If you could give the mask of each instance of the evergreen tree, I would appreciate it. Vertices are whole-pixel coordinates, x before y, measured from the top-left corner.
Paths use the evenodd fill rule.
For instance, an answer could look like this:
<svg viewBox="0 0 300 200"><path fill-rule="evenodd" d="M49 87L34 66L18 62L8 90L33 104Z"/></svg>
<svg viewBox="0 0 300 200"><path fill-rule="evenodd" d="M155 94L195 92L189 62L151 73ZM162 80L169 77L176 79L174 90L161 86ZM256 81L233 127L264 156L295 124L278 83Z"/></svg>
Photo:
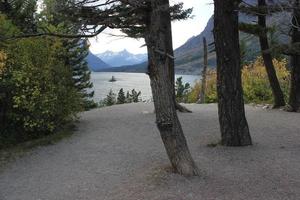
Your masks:
<svg viewBox="0 0 300 200"><path fill-rule="evenodd" d="M92 98L94 95L94 91L92 91L93 85L90 80L91 78L91 72L90 72L86 58L88 56L89 50L89 46L87 40L79 39L75 39L70 41L68 41L67 50L68 50L68 54L65 59L71 68L73 72L73 79L75 86L78 90L81 95L83 102L83 107L87 110L93 107L95 107L95 104Z"/></svg>
<svg viewBox="0 0 300 200"><path fill-rule="evenodd" d="M126 103L132 103L132 98L129 91L127 91L126 96Z"/></svg>
<svg viewBox="0 0 300 200"><path fill-rule="evenodd" d="M299 112L300 112L300 55L298 54L292 54L291 57L291 63L292 67L291 72L291 86L290 95L289 99L290 111ZM291 30L292 34L291 35L291 45L295 45L297 42L299 45L300 41L300 1L298 0L294 0L293 16L292 19L293 26ZM299 46L297 49L299 50Z"/></svg>
<svg viewBox="0 0 300 200"><path fill-rule="evenodd" d="M140 90L139 92L135 91L135 90L134 88L131 92L131 96L132 102L136 103L139 102L139 97L141 94Z"/></svg>
<svg viewBox="0 0 300 200"><path fill-rule="evenodd" d="M217 74L218 108L220 127L222 140L222 144L228 146L243 146L252 145L252 142L245 114L241 74L241 65L239 39L238 20L239 19L237 10L240 0L225 1L223 0L214 0L214 4L215 8L214 13L214 34L217 58Z"/></svg>
<svg viewBox="0 0 300 200"><path fill-rule="evenodd" d="M117 104L122 104L126 103L126 99L125 94L123 89L122 87L119 91L117 99Z"/></svg>
<svg viewBox="0 0 300 200"><path fill-rule="evenodd" d="M116 104L116 95L111 89L109 93L107 96L104 101L106 106L111 106L115 104Z"/></svg>
<svg viewBox="0 0 300 200"><path fill-rule="evenodd" d="M87 110L96 106L96 105L92 99L94 95L94 91L92 91L93 85L90 80L91 78L91 73L88 66L87 60L86 60L89 53L89 45L87 39L76 38L74 39L64 39L65 47L68 53L64 57L66 64L72 69L73 73L73 79L75 86L78 90L81 95L82 100L84 109ZM47 20L46 26L52 25L60 28L64 32L68 34L77 34L80 28L80 24L75 23L75 24L66 18L63 13L57 11L63 9L69 5L68 2L60 0L54 1L48 0L44 1L46 7L43 12L43 15L46 16Z"/></svg>
<svg viewBox="0 0 300 200"><path fill-rule="evenodd" d="M37 4L37 0L1 0L0 3L0 12L8 17L8 19L12 20L12 23L18 27L22 32L27 33L32 33L37 31L36 20L35 15Z"/></svg>
<svg viewBox="0 0 300 200"><path fill-rule="evenodd" d="M184 102L184 98L187 94L190 88L190 84L188 83L183 84L182 77L178 77L176 81L175 87L176 95L176 100L179 102Z"/></svg>

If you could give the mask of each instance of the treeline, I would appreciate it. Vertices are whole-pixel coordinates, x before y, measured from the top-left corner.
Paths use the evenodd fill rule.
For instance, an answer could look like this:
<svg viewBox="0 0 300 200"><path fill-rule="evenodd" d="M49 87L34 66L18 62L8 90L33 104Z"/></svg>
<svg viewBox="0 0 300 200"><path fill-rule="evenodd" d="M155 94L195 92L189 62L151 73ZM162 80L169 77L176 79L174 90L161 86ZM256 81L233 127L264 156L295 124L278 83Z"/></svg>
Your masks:
<svg viewBox="0 0 300 200"><path fill-rule="evenodd" d="M95 105L91 98L94 94L91 90L90 73L88 69L86 58L89 46L87 40L78 38L70 39L42 36L44 37L34 37L6 40L1 41L0 45L0 118L1 122L0 126L0 148L13 144L37 138L54 133L60 129L65 125L76 119L76 114ZM62 32L68 34L76 34L79 29L79 25L72 24L62 19L59 13L56 13L57 1L54 5L53 1L44 1L43 9L38 15L36 11L37 7L35 0L24 1L19 0L15 1L1 1L0 14L0 36L8 38L18 35L33 33L43 30L49 30Z"/></svg>
<svg viewBox="0 0 300 200"><path fill-rule="evenodd" d="M125 93L123 88L121 88L118 93L119 94L113 93L115 92L111 89L105 98L98 103L98 107L110 106L118 104L118 105L122 104L131 103L137 103L142 101L141 97L140 99L141 93L141 91L138 92L134 89L131 90L131 92L127 91L125 95Z"/></svg>

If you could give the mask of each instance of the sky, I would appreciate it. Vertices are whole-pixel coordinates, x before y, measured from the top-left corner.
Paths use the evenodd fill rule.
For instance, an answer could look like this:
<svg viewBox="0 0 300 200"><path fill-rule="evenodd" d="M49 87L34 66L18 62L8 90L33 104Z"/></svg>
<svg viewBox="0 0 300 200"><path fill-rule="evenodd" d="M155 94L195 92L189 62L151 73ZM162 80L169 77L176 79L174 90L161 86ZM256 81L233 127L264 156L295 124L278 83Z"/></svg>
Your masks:
<svg viewBox="0 0 300 200"><path fill-rule="evenodd" d="M185 43L188 39L201 33L205 27L209 19L213 13L213 9L212 0L170 0L171 5L172 4L180 2L183 2L185 8L193 8L193 18L183 21L177 21L172 23L173 40L174 50L180 46ZM111 34L116 35L121 35L122 33L118 30L114 29L114 30L110 29L106 30L95 38L90 39L91 46L90 47L91 52L95 54L101 53L107 51L107 50L117 52L126 49L130 52L136 54L142 53L146 53L147 51L145 47L140 48L145 44L143 39L138 40L134 39L121 37L111 36Z"/></svg>

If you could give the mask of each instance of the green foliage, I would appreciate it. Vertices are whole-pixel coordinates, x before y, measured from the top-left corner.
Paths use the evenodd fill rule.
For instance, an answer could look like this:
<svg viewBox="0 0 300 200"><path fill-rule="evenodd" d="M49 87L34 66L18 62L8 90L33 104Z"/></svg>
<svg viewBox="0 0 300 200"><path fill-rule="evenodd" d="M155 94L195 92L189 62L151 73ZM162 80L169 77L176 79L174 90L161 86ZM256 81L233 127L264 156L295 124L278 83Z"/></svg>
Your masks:
<svg viewBox="0 0 300 200"><path fill-rule="evenodd" d="M21 40L13 44L9 50L9 56L8 65L10 72L10 80L9 78L10 87L14 89L11 91L12 101L12 108L10 117L10 121L23 129L27 133L29 138L34 137L39 137L35 134L46 133L51 133L62 124L74 119L76 113L81 110L80 106L79 95L72 81L72 73L68 67L59 58L64 51L62 44L59 40L41 39L28 39Z"/></svg>
<svg viewBox="0 0 300 200"><path fill-rule="evenodd" d="M186 98L188 93L189 93L190 88L190 84L188 83L183 84L182 77L178 77L175 84L176 98L177 101L180 102L186 102L187 100Z"/></svg>
<svg viewBox="0 0 300 200"><path fill-rule="evenodd" d="M139 97L141 94L140 90L139 92L135 91L135 90L134 88L131 92L130 97L132 100L132 102L136 103L140 101Z"/></svg>
<svg viewBox="0 0 300 200"><path fill-rule="evenodd" d="M88 110L97 106L92 97L94 96L93 85L90 80L91 78L91 73L89 69L88 64L86 59L89 53L89 44L87 40L79 38L73 39L64 39L63 42L66 52L64 55L65 64L69 66L72 70L73 76L73 80L78 91L80 93L85 110ZM78 24L71 23L68 18L64 17L64 13L58 11L67 7L70 2L59 0L46 0L42 3L44 4L44 8L40 15L43 16L39 22L39 26L51 31L55 32L59 32L67 34L71 34L76 35L81 26Z"/></svg>
<svg viewBox="0 0 300 200"><path fill-rule="evenodd" d="M15 25L23 32L29 33L31 32L35 32L36 30L36 20L35 15L37 0L15 0L13 1L1 1L0 4L0 12L8 17L12 22Z"/></svg>
<svg viewBox="0 0 300 200"><path fill-rule="evenodd" d="M38 38L33 38L14 40L8 40L0 43L0 80L0 145L25 141L51 134L56 132L67 123L75 119L77 113L85 109L97 106L91 99L93 95L93 91L91 91L90 73L87 65L86 58L89 46L87 41L79 39L70 40L46 37L40 37ZM43 11L39 14L35 13L36 7L36 0L0 1L0 36L8 37L22 33L29 33L48 30L55 32L74 34L78 33L78 27L73 24L68 23L64 23L62 18L58 18L54 12L47 13Z"/></svg>
<svg viewBox="0 0 300 200"><path fill-rule="evenodd" d="M104 104L107 106L111 106L115 104L116 104L116 95L111 89L109 93L107 96L104 100Z"/></svg>
<svg viewBox="0 0 300 200"><path fill-rule="evenodd" d="M125 94L123 89L122 87L119 91L117 99L117 104L123 104L127 101L126 100Z"/></svg>
<svg viewBox="0 0 300 200"><path fill-rule="evenodd" d="M118 97L113 91L114 90L110 90L109 94L106 97L106 98L99 102L99 107L110 106L117 104L132 103L136 103L141 101L140 97L141 93L140 90L138 93L135 89L131 90L131 94L128 90L125 97L125 94L123 88L121 88L118 93Z"/></svg>

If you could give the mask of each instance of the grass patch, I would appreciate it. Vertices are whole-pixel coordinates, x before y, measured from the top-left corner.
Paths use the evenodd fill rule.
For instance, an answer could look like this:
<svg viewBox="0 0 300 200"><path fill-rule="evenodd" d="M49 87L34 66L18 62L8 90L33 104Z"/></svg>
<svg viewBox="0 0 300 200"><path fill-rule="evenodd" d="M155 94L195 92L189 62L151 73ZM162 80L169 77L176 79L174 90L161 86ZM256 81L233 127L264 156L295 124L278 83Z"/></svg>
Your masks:
<svg viewBox="0 0 300 200"><path fill-rule="evenodd" d="M70 124L65 126L60 130L53 134L37 139L18 144L14 145L15 146L10 146L0 149L0 169L2 169L7 163L23 156L31 150L38 147L43 146L53 145L64 139L68 138L73 135L74 131L76 130L76 126L74 124Z"/></svg>

